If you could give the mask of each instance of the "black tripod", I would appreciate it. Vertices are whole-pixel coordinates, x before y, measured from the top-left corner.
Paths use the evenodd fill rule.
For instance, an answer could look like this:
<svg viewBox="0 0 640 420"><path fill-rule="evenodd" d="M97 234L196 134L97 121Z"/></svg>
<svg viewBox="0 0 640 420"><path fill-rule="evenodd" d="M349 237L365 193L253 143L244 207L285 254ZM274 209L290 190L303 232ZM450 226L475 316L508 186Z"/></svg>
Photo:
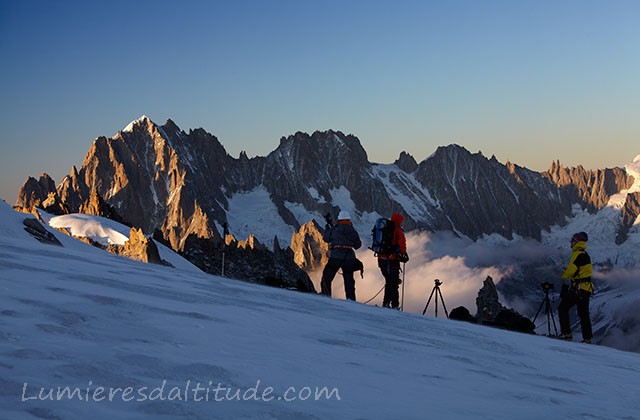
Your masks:
<svg viewBox="0 0 640 420"><path fill-rule="evenodd" d="M553 311L549 297L549 291L554 288L553 284L548 282L540 284L545 293L545 296L533 320L534 325L540 312L544 305L545 309L545 314L547 318L548 336L551 336L550 329L551 323L553 323L555 334L557 337L558 332Z"/></svg>
<svg viewBox="0 0 640 420"><path fill-rule="evenodd" d="M442 305L444 309L447 319L449 318L449 315L445 305L443 297L439 286L443 283L438 279L434 280L435 285L431 292L431 293L422 314L425 315L431 300L435 293L435 317L438 318L438 294L440 297L441 302L442 300Z"/></svg>

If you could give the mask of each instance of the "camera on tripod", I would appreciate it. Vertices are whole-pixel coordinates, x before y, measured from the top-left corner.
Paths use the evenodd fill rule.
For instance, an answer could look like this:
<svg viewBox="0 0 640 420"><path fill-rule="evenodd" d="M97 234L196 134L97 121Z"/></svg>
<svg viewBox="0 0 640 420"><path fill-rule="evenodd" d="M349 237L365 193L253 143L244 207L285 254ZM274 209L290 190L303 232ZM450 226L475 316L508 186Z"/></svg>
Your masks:
<svg viewBox="0 0 640 420"><path fill-rule="evenodd" d="M547 335L551 337L551 325L553 325L556 337L558 333L552 306L549 296L549 292L554 289L554 284L550 282L544 282L540 284L540 285L545 294L545 296L532 321L534 324L543 307L545 308L545 314L547 318Z"/></svg>
<svg viewBox="0 0 640 420"><path fill-rule="evenodd" d="M546 291L550 290L554 290L554 284L549 282L544 282L540 284L541 288Z"/></svg>
<svg viewBox="0 0 640 420"><path fill-rule="evenodd" d="M438 318L438 300L440 299L446 315L447 319L449 318L449 315L439 286L442 285L442 281L435 279L434 282L435 286L432 290L422 313L424 316L430 303L435 293L435 317Z"/></svg>

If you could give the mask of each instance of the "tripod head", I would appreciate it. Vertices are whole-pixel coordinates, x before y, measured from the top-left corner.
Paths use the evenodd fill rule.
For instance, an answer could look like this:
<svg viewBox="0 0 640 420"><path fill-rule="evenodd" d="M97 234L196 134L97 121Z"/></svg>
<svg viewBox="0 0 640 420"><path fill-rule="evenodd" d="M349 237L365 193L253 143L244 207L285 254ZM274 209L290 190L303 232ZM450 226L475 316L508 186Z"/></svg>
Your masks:
<svg viewBox="0 0 640 420"><path fill-rule="evenodd" d="M554 284L549 282L544 282L540 284L540 286L543 290L548 297L548 295L550 290L554 290Z"/></svg>
<svg viewBox="0 0 640 420"><path fill-rule="evenodd" d="M438 280L440 279L435 279L434 282L435 286L438 287L441 285L442 285L442 281Z"/></svg>
<svg viewBox="0 0 640 420"><path fill-rule="evenodd" d="M553 290L554 288L554 284L549 282L544 282L540 284L540 285L543 290Z"/></svg>

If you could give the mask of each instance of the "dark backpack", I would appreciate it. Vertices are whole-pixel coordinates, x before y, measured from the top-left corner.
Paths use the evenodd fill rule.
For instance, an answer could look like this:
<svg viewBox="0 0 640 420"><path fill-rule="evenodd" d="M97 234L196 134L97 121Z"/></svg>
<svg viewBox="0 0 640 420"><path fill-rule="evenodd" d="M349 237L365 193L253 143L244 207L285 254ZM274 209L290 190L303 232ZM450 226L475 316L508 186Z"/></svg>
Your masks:
<svg viewBox="0 0 640 420"><path fill-rule="evenodd" d="M394 222L386 218L378 218L372 230L372 246L369 248L376 254L390 254L395 252L393 241L393 234L395 227Z"/></svg>

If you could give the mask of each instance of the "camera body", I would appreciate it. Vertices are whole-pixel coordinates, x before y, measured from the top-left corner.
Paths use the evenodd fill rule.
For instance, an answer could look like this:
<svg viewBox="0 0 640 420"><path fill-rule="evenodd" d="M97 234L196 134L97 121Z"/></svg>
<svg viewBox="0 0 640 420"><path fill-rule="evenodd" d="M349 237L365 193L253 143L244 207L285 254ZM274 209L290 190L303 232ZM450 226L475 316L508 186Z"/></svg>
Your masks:
<svg viewBox="0 0 640 420"><path fill-rule="evenodd" d="M540 285L543 290L553 290L554 288L554 284L549 282L544 282L540 284Z"/></svg>
<svg viewBox="0 0 640 420"><path fill-rule="evenodd" d="M434 282L436 286L440 286L442 283L439 279L435 279Z"/></svg>

